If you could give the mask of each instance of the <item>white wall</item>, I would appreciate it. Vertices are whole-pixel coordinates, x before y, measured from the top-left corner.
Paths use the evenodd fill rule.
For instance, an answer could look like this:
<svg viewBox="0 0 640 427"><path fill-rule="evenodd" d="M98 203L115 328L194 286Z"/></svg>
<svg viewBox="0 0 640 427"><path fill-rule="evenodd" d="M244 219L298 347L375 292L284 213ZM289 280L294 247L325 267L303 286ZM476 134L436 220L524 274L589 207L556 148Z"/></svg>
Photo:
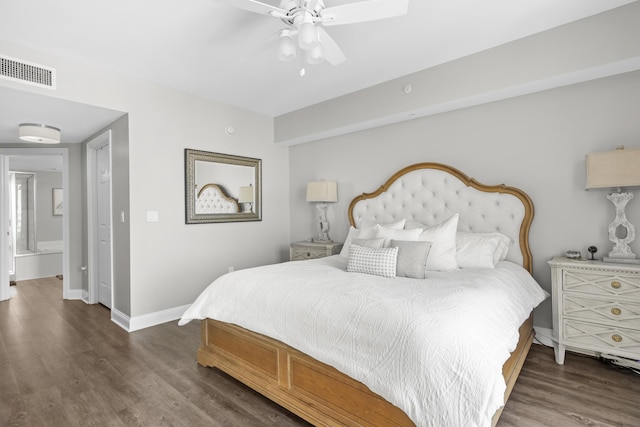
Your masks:
<svg viewBox="0 0 640 427"><path fill-rule="evenodd" d="M361 193L374 191L396 171L407 165L420 162L441 162L455 167L484 184L507 184L520 188L529 194L535 204L535 215L530 235L534 264L534 276L545 289L550 290L550 273L546 262L553 256L562 254L570 248L585 251L588 245L597 245L600 257L613 246L608 240L607 227L615 216L613 206L605 197L606 191L585 191L584 155L590 152L610 150L621 144L629 148L640 148L640 127L636 124L640 113L640 71L493 103L293 147L290 152L292 223L292 239L303 239L314 235L314 207L304 201L304 189L307 182L320 177L337 180L339 184L339 202L330 206L329 215L334 241L344 239L348 227L347 210L350 200ZM550 300L536 312L536 326L551 327ZM630 221L640 228L640 199L629 203L627 215ZM640 240L631 245L636 254L640 254Z"/></svg>
<svg viewBox="0 0 640 427"><path fill-rule="evenodd" d="M0 51L9 56L36 63L55 67L57 71L57 91L34 88L7 81L0 81L0 85L120 111L128 113L129 145L128 153L130 208L126 219L130 229L130 309L122 311L132 318L177 307L191 303L202 289L231 266L237 269L255 265L277 262L287 259L289 239L288 181L288 148L273 145L273 118L209 101L199 97L93 67L84 63L0 41ZM190 148L260 158L263 162L263 220L259 222L185 225L184 210L184 148ZM159 222L146 222L147 211L158 211ZM227 136L224 131L226 125L236 128L235 136ZM81 191L79 180L77 191Z"/></svg>
<svg viewBox="0 0 640 427"><path fill-rule="evenodd" d="M63 273L63 266L62 253L50 253L48 254L30 255L17 257L15 258L16 267L15 280L17 281L28 280L47 277L53 277Z"/></svg>

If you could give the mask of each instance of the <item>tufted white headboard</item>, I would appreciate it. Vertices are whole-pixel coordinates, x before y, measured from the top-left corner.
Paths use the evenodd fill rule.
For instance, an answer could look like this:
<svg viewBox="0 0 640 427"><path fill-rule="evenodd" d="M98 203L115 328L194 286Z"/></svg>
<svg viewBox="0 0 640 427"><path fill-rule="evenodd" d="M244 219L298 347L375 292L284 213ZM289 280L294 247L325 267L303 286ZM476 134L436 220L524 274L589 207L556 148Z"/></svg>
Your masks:
<svg viewBox="0 0 640 427"><path fill-rule="evenodd" d="M198 193L195 205L195 214L214 213L235 213L239 212L239 206L237 200L229 196L216 184L211 183L202 187Z"/></svg>
<svg viewBox="0 0 640 427"><path fill-rule="evenodd" d="M387 223L406 218L428 225L436 225L456 213L460 215L458 227L459 231L484 232L500 231L511 239L507 260L520 264L528 271L532 272L532 259L529 246L528 235L534 212L533 203L526 193L516 188L503 185L489 186L481 184L452 167L437 163L419 163L400 170L390 178L375 192L363 194L354 198L349 207L349 220L353 226L358 227L363 219L380 223Z"/></svg>

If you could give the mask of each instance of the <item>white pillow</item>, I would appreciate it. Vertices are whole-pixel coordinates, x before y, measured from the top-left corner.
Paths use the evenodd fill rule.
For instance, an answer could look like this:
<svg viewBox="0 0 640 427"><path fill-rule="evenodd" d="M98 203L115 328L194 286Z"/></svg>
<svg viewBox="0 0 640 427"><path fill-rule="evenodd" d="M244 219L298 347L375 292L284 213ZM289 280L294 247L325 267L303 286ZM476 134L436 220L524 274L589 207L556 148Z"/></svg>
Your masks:
<svg viewBox="0 0 640 427"><path fill-rule="evenodd" d="M391 240L391 247L398 247L398 253L396 267L396 276L423 279L426 277L426 265L431 247L431 242L419 241L407 241Z"/></svg>
<svg viewBox="0 0 640 427"><path fill-rule="evenodd" d="M349 258L349 250L353 239L371 239L376 237L377 230L375 226L362 229L354 228L356 227L351 226L340 253L341 256L345 258Z"/></svg>
<svg viewBox="0 0 640 427"><path fill-rule="evenodd" d="M496 265L498 261L504 261L507 257L511 242L511 239L505 235L496 232L496 234L498 234L503 237L499 246L496 255L498 256L494 259Z"/></svg>
<svg viewBox="0 0 640 427"><path fill-rule="evenodd" d="M366 229L364 228L374 227L378 225L388 228L401 230L401 229L405 228L406 219L401 219L401 220L390 223L381 224L374 221L370 221L362 218L359 229Z"/></svg>
<svg viewBox="0 0 640 427"><path fill-rule="evenodd" d="M420 235L424 230L421 228L404 230L400 229L393 229L381 226L376 226L376 238L384 238L384 242L383 247L390 247L391 240L417 241Z"/></svg>
<svg viewBox="0 0 640 427"><path fill-rule="evenodd" d="M375 237L376 227L381 224L362 219L359 229L351 226L340 253L341 257L348 258L349 256L349 249L353 239L370 239ZM400 229L404 227L406 220L404 219L391 223L382 225L387 228Z"/></svg>
<svg viewBox="0 0 640 427"><path fill-rule="evenodd" d="M424 229L417 240L432 242L432 246L427 261L427 270L450 270L459 268L456 258L456 236L459 214L456 213L441 223L437 225L429 227L423 225Z"/></svg>
<svg viewBox="0 0 640 427"><path fill-rule="evenodd" d="M386 277L396 277L396 268L398 247L374 249L352 244L349 251L350 254L347 266L347 272L361 273L375 275Z"/></svg>
<svg viewBox="0 0 640 427"><path fill-rule="evenodd" d="M498 232L486 233L458 232L456 236L456 244L457 250L456 259L460 268L494 268L498 261L505 259L509 247L510 239L506 236Z"/></svg>
<svg viewBox="0 0 640 427"><path fill-rule="evenodd" d="M352 244L370 248L379 249L383 247L385 239L382 237L378 238L368 239L354 239L352 240Z"/></svg>

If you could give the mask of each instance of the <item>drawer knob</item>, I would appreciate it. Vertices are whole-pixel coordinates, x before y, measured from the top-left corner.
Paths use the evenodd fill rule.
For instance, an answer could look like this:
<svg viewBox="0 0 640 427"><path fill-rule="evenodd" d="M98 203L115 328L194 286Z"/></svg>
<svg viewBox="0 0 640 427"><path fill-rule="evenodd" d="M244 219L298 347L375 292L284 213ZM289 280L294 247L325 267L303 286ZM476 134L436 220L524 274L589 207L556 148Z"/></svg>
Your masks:
<svg viewBox="0 0 640 427"><path fill-rule="evenodd" d="M620 282L618 281L612 281L611 283L611 287L615 289L619 289L621 286Z"/></svg>
<svg viewBox="0 0 640 427"><path fill-rule="evenodd" d="M611 307L611 312L612 314L617 316L621 314L621 309L617 307L613 307L612 309Z"/></svg>
<svg viewBox="0 0 640 427"><path fill-rule="evenodd" d="M613 334L611 337L613 341L618 343L621 342L622 342L622 336L621 336L618 334Z"/></svg>

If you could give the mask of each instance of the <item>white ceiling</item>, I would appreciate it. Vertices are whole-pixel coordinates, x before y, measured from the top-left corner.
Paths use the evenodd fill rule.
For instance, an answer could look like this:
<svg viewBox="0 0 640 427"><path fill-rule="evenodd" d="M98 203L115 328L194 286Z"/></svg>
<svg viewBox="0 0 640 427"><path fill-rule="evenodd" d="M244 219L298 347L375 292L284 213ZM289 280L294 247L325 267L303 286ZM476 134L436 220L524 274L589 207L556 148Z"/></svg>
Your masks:
<svg viewBox="0 0 640 427"><path fill-rule="evenodd" d="M76 59L194 93L216 101L269 115L276 116L408 74L632 2L627 0L410 0L407 16L366 23L328 27L327 31L343 50L347 58L343 64L333 67L327 63L306 66L306 76L299 77L300 62L282 63L276 57L277 31L284 26L279 19L236 9L215 0L111 0L105 3L82 0L3 0L0 9L0 39ZM33 122L50 124L61 128L65 142L79 142L75 138L88 137L106 120L117 117L123 113L67 102L63 109L52 104L67 101L45 100L40 96L0 88L0 142L12 142L16 138L18 122ZM327 6L351 3L355 0L324 0ZM276 6L279 0L263 0Z"/></svg>

